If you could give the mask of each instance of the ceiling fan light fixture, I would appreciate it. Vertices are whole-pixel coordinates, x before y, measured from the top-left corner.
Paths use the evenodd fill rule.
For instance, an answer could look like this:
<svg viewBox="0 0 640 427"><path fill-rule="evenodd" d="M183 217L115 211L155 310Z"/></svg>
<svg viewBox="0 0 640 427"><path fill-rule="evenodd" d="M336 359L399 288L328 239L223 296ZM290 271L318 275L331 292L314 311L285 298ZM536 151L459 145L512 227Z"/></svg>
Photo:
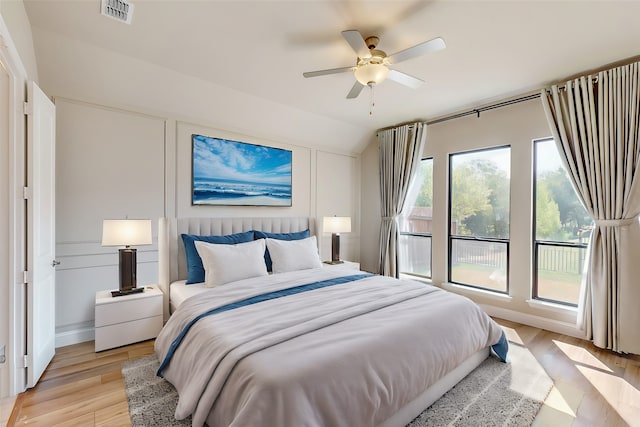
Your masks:
<svg viewBox="0 0 640 427"><path fill-rule="evenodd" d="M356 80L363 85L367 86L371 83L378 84L385 80L389 72L388 66L381 64L367 63L369 64L359 65L354 72Z"/></svg>
<svg viewBox="0 0 640 427"><path fill-rule="evenodd" d="M438 37L395 53L389 56L383 51L376 48L380 40L375 36L364 38L358 30L344 30L341 34L356 55L356 62L355 66L321 70L303 73L303 77L307 78L349 72L353 72L356 80L346 98L351 99L357 98L365 86L371 88L372 102L372 109L374 105L373 90L376 85L381 83L387 78L405 86L416 89L425 81L394 69L389 69L390 64L394 64L446 48L444 40ZM106 1L119 1L117 0L102 0Z"/></svg>

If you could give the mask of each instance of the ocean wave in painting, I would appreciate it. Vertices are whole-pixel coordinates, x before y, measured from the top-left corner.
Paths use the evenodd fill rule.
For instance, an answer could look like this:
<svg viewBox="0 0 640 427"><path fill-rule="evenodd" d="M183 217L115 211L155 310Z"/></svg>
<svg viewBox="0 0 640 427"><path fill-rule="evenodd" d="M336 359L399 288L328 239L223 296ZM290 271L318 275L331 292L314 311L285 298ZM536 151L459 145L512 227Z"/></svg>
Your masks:
<svg viewBox="0 0 640 427"><path fill-rule="evenodd" d="M192 139L193 144L192 159L192 205L235 205L272 206L292 206L292 151L288 150L193 134Z"/></svg>
<svg viewBox="0 0 640 427"><path fill-rule="evenodd" d="M193 198L193 204L207 204L217 201L223 201L231 203L235 200L244 204L253 204L251 200L255 200L257 204L262 204L267 199L272 199L275 205L290 205L292 193L291 192L291 185L283 184L269 184L250 182L244 182L225 180L198 180L194 183Z"/></svg>

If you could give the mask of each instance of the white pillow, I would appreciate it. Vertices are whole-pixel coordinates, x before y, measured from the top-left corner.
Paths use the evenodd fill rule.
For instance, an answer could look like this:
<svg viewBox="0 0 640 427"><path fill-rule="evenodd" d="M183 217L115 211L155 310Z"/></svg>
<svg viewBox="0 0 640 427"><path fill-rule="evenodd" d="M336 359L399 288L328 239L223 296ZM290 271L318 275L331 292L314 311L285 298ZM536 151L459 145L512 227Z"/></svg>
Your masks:
<svg viewBox="0 0 640 427"><path fill-rule="evenodd" d="M266 243L273 265L272 269L274 273L278 273L323 267L318 253L316 237L311 235L311 237L299 240L282 240L267 238Z"/></svg>
<svg viewBox="0 0 640 427"><path fill-rule="evenodd" d="M262 239L249 242L236 244L213 244L200 241L195 241L195 246L198 253L202 260L205 272L205 287L213 287L248 278L268 275L264 259L265 243Z"/></svg>

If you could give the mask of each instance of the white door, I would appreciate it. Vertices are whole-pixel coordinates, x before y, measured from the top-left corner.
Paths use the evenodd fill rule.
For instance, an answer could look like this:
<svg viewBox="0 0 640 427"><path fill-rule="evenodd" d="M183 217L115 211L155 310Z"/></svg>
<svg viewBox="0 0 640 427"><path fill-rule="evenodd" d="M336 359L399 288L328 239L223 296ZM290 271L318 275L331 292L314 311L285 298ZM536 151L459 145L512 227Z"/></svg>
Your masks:
<svg viewBox="0 0 640 427"><path fill-rule="evenodd" d="M28 83L27 164L27 283L26 287L27 297L27 387L31 388L35 385L54 355L55 351L55 174L55 106L33 81Z"/></svg>

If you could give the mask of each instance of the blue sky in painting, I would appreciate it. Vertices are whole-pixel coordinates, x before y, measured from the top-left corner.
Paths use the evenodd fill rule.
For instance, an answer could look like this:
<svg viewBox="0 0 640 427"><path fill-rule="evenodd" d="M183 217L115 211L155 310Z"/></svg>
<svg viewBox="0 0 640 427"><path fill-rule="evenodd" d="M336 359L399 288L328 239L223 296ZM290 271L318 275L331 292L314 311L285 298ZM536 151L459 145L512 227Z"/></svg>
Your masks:
<svg viewBox="0 0 640 427"><path fill-rule="evenodd" d="M193 135L193 170L195 179L217 179L276 184L291 184L291 169L292 155L291 151L197 135Z"/></svg>

